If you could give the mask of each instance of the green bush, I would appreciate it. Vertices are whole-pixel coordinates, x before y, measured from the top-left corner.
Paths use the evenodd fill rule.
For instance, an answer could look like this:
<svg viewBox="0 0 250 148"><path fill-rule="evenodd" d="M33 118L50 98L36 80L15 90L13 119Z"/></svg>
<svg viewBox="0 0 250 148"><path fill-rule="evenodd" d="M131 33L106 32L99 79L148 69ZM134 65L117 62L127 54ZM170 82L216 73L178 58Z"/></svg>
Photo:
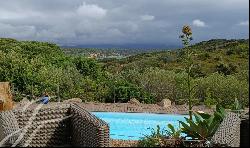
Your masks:
<svg viewBox="0 0 250 148"><path fill-rule="evenodd" d="M75 64L76 68L79 72L80 73L84 76L86 77L87 76L91 77L92 79L96 79L100 77L101 75L101 68L99 64L98 64L96 60L88 58L82 57L76 57L75 59L74 57L73 63Z"/></svg>
<svg viewBox="0 0 250 148"><path fill-rule="evenodd" d="M208 88L205 93L206 93L206 96L204 100L204 104L209 107L211 107L217 104L217 102L215 98L212 98L211 92Z"/></svg>
<svg viewBox="0 0 250 148"><path fill-rule="evenodd" d="M14 86L16 91L14 97L14 101L19 101L24 96L31 96L33 95L38 96L42 95L44 91L48 92L52 96L58 96L58 92L62 100L74 97L79 97L83 99L89 99L90 97L85 95L91 95L90 93L86 93L87 89L84 85L89 78L93 80L93 83L101 85L101 83L96 82L106 75L101 72L99 64L92 60L88 59L79 58L75 58L70 56L66 56L57 45L49 43L44 42L26 41L19 41L8 39L0 39L0 81L9 81ZM91 101L103 96L96 93L94 93L91 97ZM98 90L102 91L100 86ZM95 89L93 92L97 91Z"/></svg>
<svg viewBox="0 0 250 148"><path fill-rule="evenodd" d="M111 76L107 81L107 87L109 88L109 92L107 96L106 97L105 102L128 102L130 99L135 98L139 100L140 102L149 103L155 103L153 96L148 93L142 88L133 83L130 82L121 75L114 75L116 76Z"/></svg>
<svg viewBox="0 0 250 148"><path fill-rule="evenodd" d="M204 60L202 61L209 59L210 57L209 53L207 52L199 54L197 58L200 60Z"/></svg>
<svg viewBox="0 0 250 148"><path fill-rule="evenodd" d="M199 98L198 97L202 100L205 100L206 98L211 102L209 103L216 101L216 104L221 104L223 107L228 108L234 103L235 99L236 98L240 98L239 99L244 105L244 106L248 105L249 99L249 85L247 81L241 81L239 80L235 77L231 75L225 76L221 74L217 73L214 73L204 78L197 79L197 86L198 84L197 89L196 88L197 93L195 93L200 95L195 97Z"/></svg>
<svg viewBox="0 0 250 148"><path fill-rule="evenodd" d="M202 71L202 67L201 64L195 64L194 66L193 64L192 70L190 74L191 77L195 78L199 77L203 77L207 75Z"/></svg>
<svg viewBox="0 0 250 148"><path fill-rule="evenodd" d="M163 139L166 138L163 131L161 131L160 126L159 128L159 124L156 129L157 130L152 129L151 134L152 135L144 135L146 136L142 138L138 141L138 145L136 146L141 147L162 147L164 146Z"/></svg>
<svg viewBox="0 0 250 148"><path fill-rule="evenodd" d="M169 71L161 69L155 68L148 68L150 69L146 69L144 73L141 74L139 82L139 85L144 88L144 89L155 97L157 102L161 101L163 99L169 99L174 102L177 94L176 81L176 75L174 71Z"/></svg>
<svg viewBox="0 0 250 148"><path fill-rule="evenodd" d="M225 75L229 75L233 74L237 72L237 66L231 63L227 65L228 64L221 63L219 64L217 64L216 67L216 71Z"/></svg>

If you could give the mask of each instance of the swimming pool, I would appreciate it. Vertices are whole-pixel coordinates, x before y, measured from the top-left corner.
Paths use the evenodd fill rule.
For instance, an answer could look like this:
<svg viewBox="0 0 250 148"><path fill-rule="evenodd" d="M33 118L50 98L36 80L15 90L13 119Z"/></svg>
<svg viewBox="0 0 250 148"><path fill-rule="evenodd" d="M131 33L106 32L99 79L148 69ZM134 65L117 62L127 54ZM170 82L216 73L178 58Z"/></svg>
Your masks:
<svg viewBox="0 0 250 148"><path fill-rule="evenodd" d="M93 114L108 123L110 127L110 136L112 139L133 140L138 140L145 135L147 135L151 134L152 128L156 129L157 124L158 125L163 129L167 129L167 124L173 124L175 128L179 128L179 122L177 121L185 121L184 117L188 117L188 115L167 114L161 114L141 113L128 113L108 112L92 112Z"/></svg>

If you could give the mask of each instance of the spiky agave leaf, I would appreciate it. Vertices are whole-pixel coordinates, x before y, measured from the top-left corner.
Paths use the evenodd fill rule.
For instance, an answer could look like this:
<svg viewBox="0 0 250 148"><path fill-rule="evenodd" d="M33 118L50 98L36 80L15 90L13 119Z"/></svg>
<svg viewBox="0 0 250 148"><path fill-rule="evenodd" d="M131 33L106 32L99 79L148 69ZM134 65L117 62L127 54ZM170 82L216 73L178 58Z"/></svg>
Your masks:
<svg viewBox="0 0 250 148"><path fill-rule="evenodd" d="M175 133L175 129L173 125L172 124L168 124L168 128L173 132L171 133Z"/></svg>

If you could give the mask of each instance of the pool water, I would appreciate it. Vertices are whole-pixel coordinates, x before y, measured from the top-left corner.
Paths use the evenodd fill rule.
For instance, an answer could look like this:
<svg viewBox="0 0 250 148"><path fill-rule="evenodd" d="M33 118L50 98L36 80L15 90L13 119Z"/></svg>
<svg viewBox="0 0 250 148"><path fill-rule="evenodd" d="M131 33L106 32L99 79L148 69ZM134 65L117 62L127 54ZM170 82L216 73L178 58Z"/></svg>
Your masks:
<svg viewBox="0 0 250 148"><path fill-rule="evenodd" d="M175 128L179 128L179 121L185 121L184 117L188 117L188 115L166 114L161 114L141 113L128 113L106 112L93 112L91 113L103 120L110 125L110 136L112 139L133 140L138 140L145 135L150 135L153 127L155 130L158 124L159 125L161 130L165 130L169 128L167 128L167 124L172 124Z"/></svg>

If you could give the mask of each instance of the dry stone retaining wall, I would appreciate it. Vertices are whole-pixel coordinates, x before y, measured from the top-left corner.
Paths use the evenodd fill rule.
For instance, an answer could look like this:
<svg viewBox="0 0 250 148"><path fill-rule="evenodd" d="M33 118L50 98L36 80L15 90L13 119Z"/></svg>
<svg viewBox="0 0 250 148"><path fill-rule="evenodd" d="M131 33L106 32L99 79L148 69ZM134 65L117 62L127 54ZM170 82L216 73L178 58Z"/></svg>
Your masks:
<svg viewBox="0 0 250 148"><path fill-rule="evenodd" d="M139 113L140 112L151 113L178 114L188 114L188 106L184 105L172 105L168 107L162 107L156 104L143 104L137 105L129 103L94 103L90 102L92 103L81 103L81 107L82 105L86 110L90 111L94 111L113 112L135 112ZM211 109L201 105L202 106L197 106L193 107L193 110L196 111L202 111L208 113L212 113L213 111L213 109Z"/></svg>

